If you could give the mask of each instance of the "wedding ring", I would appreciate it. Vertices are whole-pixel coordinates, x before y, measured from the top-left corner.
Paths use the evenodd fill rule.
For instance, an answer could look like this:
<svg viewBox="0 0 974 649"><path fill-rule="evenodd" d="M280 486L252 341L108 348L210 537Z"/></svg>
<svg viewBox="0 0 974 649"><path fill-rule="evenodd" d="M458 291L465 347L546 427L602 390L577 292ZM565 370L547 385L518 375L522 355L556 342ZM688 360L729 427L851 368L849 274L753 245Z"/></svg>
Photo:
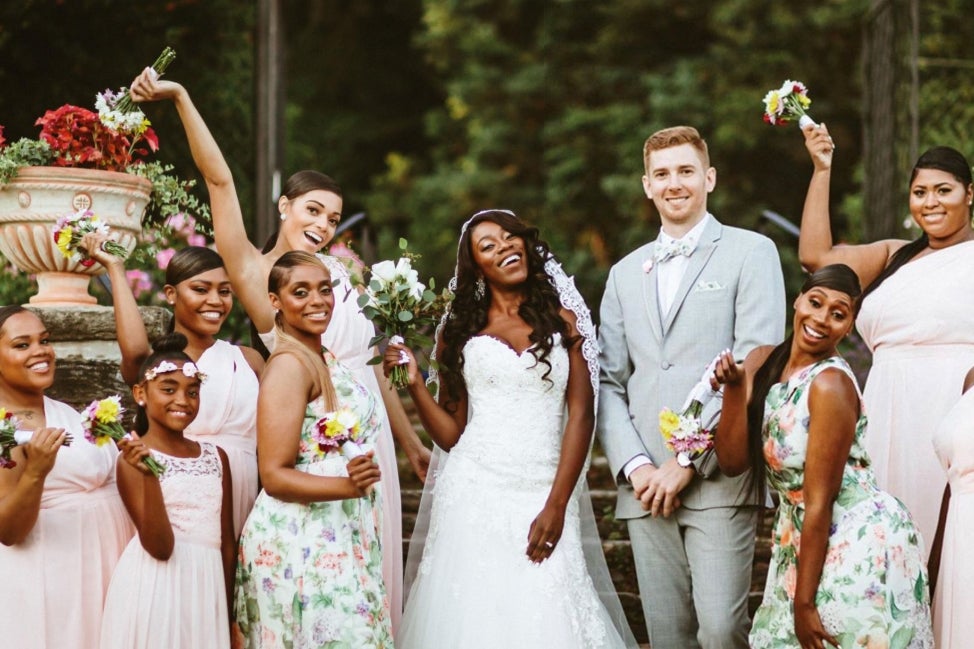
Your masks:
<svg viewBox="0 0 974 649"><path fill-rule="evenodd" d="M552 548L554 547L554 543L550 541L546 541L545 544L547 547Z"/></svg>

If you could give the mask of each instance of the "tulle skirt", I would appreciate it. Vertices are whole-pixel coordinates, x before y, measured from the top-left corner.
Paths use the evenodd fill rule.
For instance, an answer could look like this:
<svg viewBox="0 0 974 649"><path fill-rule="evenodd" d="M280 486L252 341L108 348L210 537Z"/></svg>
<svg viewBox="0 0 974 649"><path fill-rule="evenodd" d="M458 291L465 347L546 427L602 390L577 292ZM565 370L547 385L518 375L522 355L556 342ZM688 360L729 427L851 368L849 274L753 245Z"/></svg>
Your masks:
<svg viewBox="0 0 974 649"><path fill-rule="evenodd" d="M100 646L105 649L229 649L230 643L226 589L220 549L212 545L177 539L173 552L168 561L158 561L147 553L136 536L129 544L119 561L106 599Z"/></svg>

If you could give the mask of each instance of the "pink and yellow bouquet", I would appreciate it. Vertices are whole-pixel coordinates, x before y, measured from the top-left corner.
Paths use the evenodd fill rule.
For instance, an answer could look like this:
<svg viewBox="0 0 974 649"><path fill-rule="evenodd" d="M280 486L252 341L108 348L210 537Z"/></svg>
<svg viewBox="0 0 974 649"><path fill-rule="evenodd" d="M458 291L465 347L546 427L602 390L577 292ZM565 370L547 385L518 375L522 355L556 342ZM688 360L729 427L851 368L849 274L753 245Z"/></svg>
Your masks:
<svg viewBox="0 0 974 649"><path fill-rule="evenodd" d="M797 119L799 126L803 128L808 124L816 124L806 112L811 103L806 86L800 81L786 80L780 88L769 91L764 98L765 111L763 117L764 121L772 125L785 125Z"/></svg>
<svg viewBox="0 0 974 649"><path fill-rule="evenodd" d="M668 408L664 408L659 415L659 425L660 431L667 446L674 454L685 453L692 457L707 450L713 446L713 432L703 427L700 417L703 405L700 400L693 399L687 408L679 414Z"/></svg>
<svg viewBox="0 0 974 649"><path fill-rule="evenodd" d="M56 223L53 232L53 238L57 248L64 256L75 260L79 260L82 266L89 267L96 262L78 248L85 234L96 232L108 235L110 231L109 226L103 222L89 209L84 209L72 214L60 217ZM123 245L111 240L102 242L102 250L122 259L127 256L128 251Z"/></svg>
<svg viewBox="0 0 974 649"><path fill-rule="evenodd" d="M112 442L116 443L127 437L127 433L120 421L125 410L118 395L114 395L103 399L92 401L82 412L82 426L85 432L86 439L99 446ZM142 460L157 478L165 471L165 466L152 457L148 456Z"/></svg>
<svg viewBox="0 0 974 649"><path fill-rule="evenodd" d="M358 443L361 433L361 425L357 416L353 411L347 408L341 408L336 411L326 413L313 424L312 439L316 443L318 455L323 456L332 451L339 451L349 460L364 454Z"/></svg>

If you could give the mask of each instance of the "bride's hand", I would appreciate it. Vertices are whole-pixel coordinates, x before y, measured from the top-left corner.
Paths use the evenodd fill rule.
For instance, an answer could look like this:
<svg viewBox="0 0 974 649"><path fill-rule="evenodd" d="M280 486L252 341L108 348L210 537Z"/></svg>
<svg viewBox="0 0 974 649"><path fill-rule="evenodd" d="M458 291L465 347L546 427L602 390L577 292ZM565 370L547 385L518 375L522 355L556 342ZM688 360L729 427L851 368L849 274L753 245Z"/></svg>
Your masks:
<svg viewBox="0 0 974 649"><path fill-rule="evenodd" d="M383 370L386 377L389 377L392 369L398 366L406 366L409 386L422 384L422 377L414 355L408 348L401 344L391 342L387 347L383 357Z"/></svg>
<svg viewBox="0 0 974 649"><path fill-rule="evenodd" d="M528 543L526 554L532 562L540 564L553 553L561 537L564 525L564 518L565 512L564 508L546 504L542 510L532 523L529 530Z"/></svg>
<svg viewBox="0 0 974 649"><path fill-rule="evenodd" d="M141 74L134 79L129 89L130 98L135 102L141 102L156 101L173 98L183 90L182 86L175 82L158 79L156 72L147 66Z"/></svg>

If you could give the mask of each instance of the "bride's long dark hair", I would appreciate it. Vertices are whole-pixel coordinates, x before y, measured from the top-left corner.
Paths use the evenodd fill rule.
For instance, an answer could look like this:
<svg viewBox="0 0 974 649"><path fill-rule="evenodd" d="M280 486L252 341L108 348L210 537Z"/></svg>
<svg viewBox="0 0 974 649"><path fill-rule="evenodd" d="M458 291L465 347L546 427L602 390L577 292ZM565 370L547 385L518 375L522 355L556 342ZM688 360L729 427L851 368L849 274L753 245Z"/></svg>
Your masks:
<svg viewBox="0 0 974 649"><path fill-rule="evenodd" d="M561 306L558 293L544 267L550 254L548 244L540 238L538 229L528 225L506 211L492 210L480 213L470 220L461 236L458 248L455 298L442 332L444 346L439 361L439 373L449 401L456 402L465 386L462 373L464 364L463 349L468 340L486 327L491 295L489 285L479 299L476 294L476 285L480 272L473 257L470 236L474 228L483 221L495 223L507 232L523 239L528 265L528 276L523 286L524 299L517 313L532 329L529 338L532 344L529 351L537 362L547 365L546 378L550 372L551 366L548 360L554 341L554 333L561 334L563 346L568 347L575 341L568 338L568 325L561 315Z"/></svg>

